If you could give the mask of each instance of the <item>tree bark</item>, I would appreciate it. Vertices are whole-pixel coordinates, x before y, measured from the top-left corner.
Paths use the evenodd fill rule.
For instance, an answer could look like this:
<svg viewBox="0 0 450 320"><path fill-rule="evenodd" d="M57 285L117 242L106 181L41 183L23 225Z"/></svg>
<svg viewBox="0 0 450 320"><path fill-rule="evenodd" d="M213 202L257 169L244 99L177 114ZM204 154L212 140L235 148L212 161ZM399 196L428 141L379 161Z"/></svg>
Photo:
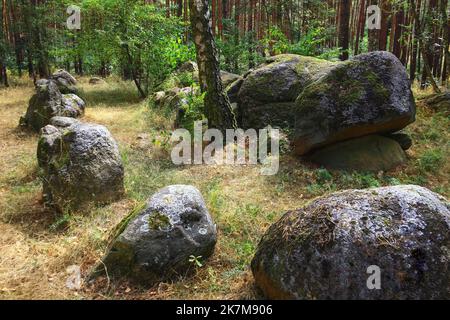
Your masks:
<svg viewBox="0 0 450 320"><path fill-rule="evenodd" d="M140 95L142 99L146 98L147 94L146 93L142 88L140 81L133 63L133 61L129 48L128 44L122 44L123 48L124 48L128 63L129 63L131 74L134 82Z"/></svg>
<svg viewBox="0 0 450 320"><path fill-rule="evenodd" d="M417 61L418 57L420 36L420 16L421 0L418 0L416 6L416 0L411 0L411 12L412 16L411 19L411 23L414 24L414 29L413 36L412 45L410 69L410 79L412 83L415 80L416 76Z"/></svg>
<svg viewBox="0 0 450 320"><path fill-rule="evenodd" d="M231 107L231 104L224 90L220 75L220 71L216 48L210 24L210 14L208 6L208 0L189 0L191 24L197 55L197 61L199 69L199 75L200 85L202 92L206 92L205 99L204 113L209 122L209 126L224 131L227 129L237 128L236 119Z"/></svg>
<svg viewBox="0 0 450 320"><path fill-rule="evenodd" d="M364 34L366 18L366 7L365 0L361 0L360 8L358 18L358 23L356 28L356 32L355 47L354 54L357 55L359 54L359 49L361 38L364 38Z"/></svg>
<svg viewBox="0 0 450 320"><path fill-rule="evenodd" d="M390 12L391 8L388 0L382 0L381 9L382 10L381 17L381 29L379 33L379 44L378 49L382 51L386 51L387 50L388 28L389 28ZM417 0L413 0L411 1L415 1Z"/></svg>
<svg viewBox="0 0 450 320"><path fill-rule="evenodd" d="M351 0L341 0L341 7L339 17L339 45L341 52L340 59L344 61L344 60L348 60L349 56L349 28L350 16Z"/></svg>
<svg viewBox="0 0 450 320"><path fill-rule="evenodd" d="M441 0L441 14L443 34L443 53L444 51L443 64L441 78L441 84L446 87L448 83L448 73L450 70L450 54L449 50L450 32L450 26L447 12L446 8L448 7L448 0Z"/></svg>

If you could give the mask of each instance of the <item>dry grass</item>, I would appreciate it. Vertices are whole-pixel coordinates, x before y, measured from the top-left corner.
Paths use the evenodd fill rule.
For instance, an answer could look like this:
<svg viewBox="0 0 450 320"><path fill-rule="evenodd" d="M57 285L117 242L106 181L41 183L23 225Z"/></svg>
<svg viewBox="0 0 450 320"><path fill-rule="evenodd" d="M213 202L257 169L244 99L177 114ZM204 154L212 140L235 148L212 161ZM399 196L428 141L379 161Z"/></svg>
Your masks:
<svg viewBox="0 0 450 320"><path fill-rule="evenodd" d="M41 187L37 174L35 154L37 135L18 131L16 127L20 116L24 113L33 90L31 86L23 84L13 88L0 90L0 150L2 154L0 168L0 297L6 299L216 299L257 298L248 266L257 244L264 231L286 211L300 207L315 197L340 189L404 183L418 183L449 196L448 174L449 170L448 158L449 122L445 116L433 114L420 106L417 121L409 130L417 144L409 151L408 165L393 172L376 175L356 173L350 174L309 167L289 155L283 155L280 173L273 177L261 176L257 167L172 166L166 150L153 142L160 140L163 133L171 129L170 121L160 111L150 109L145 102L139 101L132 85L111 80L109 85L92 87L82 78L83 93L89 104L84 120L106 125L119 142L126 169L126 184L127 196L123 200L105 207L96 207L86 211L57 215L46 209L41 202ZM195 185L202 191L210 211L218 226L219 238L215 254L193 277L173 283L164 283L149 289L132 286L126 282L110 283L105 279L85 284L80 291L66 289L67 266L80 265L85 276L102 256L108 244L108 239L117 224L132 210L158 189L172 183L186 183Z"/></svg>

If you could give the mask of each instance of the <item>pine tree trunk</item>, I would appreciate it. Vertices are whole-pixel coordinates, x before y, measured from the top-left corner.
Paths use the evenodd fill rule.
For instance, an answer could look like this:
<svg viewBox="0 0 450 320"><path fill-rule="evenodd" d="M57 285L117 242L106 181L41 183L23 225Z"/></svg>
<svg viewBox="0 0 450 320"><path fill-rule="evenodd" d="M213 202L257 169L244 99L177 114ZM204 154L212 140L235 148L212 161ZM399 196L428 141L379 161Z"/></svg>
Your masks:
<svg viewBox="0 0 450 320"><path fill-rule="evenodd" d="M344 60L348 60L349 56L349 28L350 16L351 0L341 0L341 7L339 17L339 45L341 52L340 59L344 61Z"/></svg>
<svg viewBox="0 0 450 320"><path fill-rule="evenodd" d="M411 21L414 25L414 29L412 45L410 71L410 79L412 83L416 77L417 59L418 59L420 30L420 16L421 0L417 0L417 7L416 4L416 0L411 0L411 15L412 13Z"/></svg>
<svg viewBox="0 0 450 320"><path fill-rule="evenodd" d="M447 12L446 8L448 7L448 0L441 0L441 14L443 34L443 53L444 51L443 64L441 78L441 84L446 87L448 83L448 73L450 69L450 54L449 50L450 32L450 26Z"/></svg>
<svg viewBox="0 0 450 320"><path fill-rule="evenodd" d="M366 7L365 0L361 0L360 8L359 12L358 23L356 28L356 32L355 47L354 54L357 55L359 54L359 49L361 38L364 38L364 34L366 17Z"/></svg>
<svg viewBox="0 0 450 320"><path fill-rule="evenodd" d="M381 28L379 34L379 42L378 49L384 51L388 50L387 49L388 29L389 25L390 13L390 9L391 11L389 0L382 0L381 7L382 12L381 13ZM417 0L413 0L411 1L415 1Z"/></svg>
<svg viewBox="0 0 450 320"><path fill-rule="evenodd" d="M177 17L181 17L183 13L183 0L177 0Z"/></svg>
<svg viewBox="0 0 450 320"><path fill-rule="evenodd" d="M255 65L254 60L254 33L253 16L253 12L255 5L255 0L250 0L250 7L248 13L248 44L249 64L248 63L249 69L253 69Z"/></svg>
<svg viewBox="0 0 450 320"><path fill-rule="evenodd" d="M209 126L224 131L227 129L237 128L236 119L231 107L230 101L224 91L223 85L220 76L220 71L216 48L210 24L210 14L208 6L208 0L190 0L190 14L192 31L197 54L197 61L199 69L199 75L200 85L202 92L206 92L204 112L209 122Z"/></svg>

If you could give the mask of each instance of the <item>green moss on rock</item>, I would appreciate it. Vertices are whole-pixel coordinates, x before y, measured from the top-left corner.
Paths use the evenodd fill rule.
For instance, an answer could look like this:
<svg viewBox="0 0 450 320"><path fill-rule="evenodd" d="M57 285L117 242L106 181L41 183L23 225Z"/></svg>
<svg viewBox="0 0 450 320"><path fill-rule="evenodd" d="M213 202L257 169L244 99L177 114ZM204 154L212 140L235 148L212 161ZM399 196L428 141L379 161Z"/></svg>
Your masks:
<svg viewBox="0 0 450 320"><path fill-rule="evenodd" d="M153 212L148 218L148 222L150 229L155 230L163 230L168 228L172 225L171 224L169 217L160 212Z"/></svg>

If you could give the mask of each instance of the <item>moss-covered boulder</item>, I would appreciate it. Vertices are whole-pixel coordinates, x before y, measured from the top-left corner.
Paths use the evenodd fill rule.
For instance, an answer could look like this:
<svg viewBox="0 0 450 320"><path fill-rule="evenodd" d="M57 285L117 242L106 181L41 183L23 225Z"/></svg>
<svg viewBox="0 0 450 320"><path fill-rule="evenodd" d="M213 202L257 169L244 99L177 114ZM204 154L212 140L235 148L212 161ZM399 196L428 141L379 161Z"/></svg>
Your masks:
<svg viewBox="0 0 450 320"><path fill-rule="evenodd" d="M62 95L54 81L43 79L36 82L35 88L36 92L31 98L25 115L20 120L20 125L38 131L49 123L50 119L62 112Z"/></svg>
<svg viewBox="0 0 450 320"><path fill-rule="evenodd" d="M61 93L56 82L52 80L43 79L37 81L35 87L36 93L31 98L25 115L20 120L19 125L22 127L26 127L38 132L40 129L49 124L51 118L57 116L73 117L76 118L81 116L84 114L85 106L85 102L79 97L74 94L61 94Z"/></svg>
<svg viewBox="0 0 450 320"><path fill-rule="evenodd" d="M37 149L37 155L43 187L45 201L58 209L77 209L92 203L108 203L121 197L124 191L123 181L124 177L124 171L117 143L106 128L100 125L84 123L72 118L62 117L55 117L50 120L50 125L45 126L41 131Z"/></svg>
<svg viewBox="0 0 450 320"><path fill-rule="evenodd" d="M353 139L327 146L312 153L308 158L310 160L325 167L332 169L352 170L363 171L388 171L402 164L406 161L406 157L405 153L397 141L389 138L376 135L372 135Z"/></svg>
<svg viewBox="0 0 450 320"><path fill-rule="evenodd" d="M415 121L416 109L410 83L406 70L401 63L393 54L379 51L357 56L328 70L324 75L306 87L296 101L295 118L295 135L294 140L295 152L300 155L306 154L313 149L348 139L376 133L386 133L398 131Z"/></svg>
<svg viewBox="0 0 450 320"><path fill-rule="evenodd" d="M283 127L291 127L294 123L294 118L295 100L307 85L333 64L330 62L311 57L306 57L289 54L284 54L268 58L266 63L260 66L246 75L238 93L239 123L244 128L253 128L257 129L266 127L268 125Z"/></svg>
<svg viewBox="0 0 450 320"><path fill-rule="evenodd" d="M185 276L196 268L196 261L200 262L204 261L213 253L216 242L216 227L209 214L201 194L195 187L183 185L172 185L159 191L150 198L144 210L136 215L128 218L129 222L119 229L124 229L113 242L103 261L109 275L116 277L129 277L143 285L151 285L157 282L176 279ZM103 269L101 265L97 272Z"/></svg>
<svg viewBox="0 0 450 320"><path fill-rule="evenodd" d="M444 198L423 187L403 185L365 190L351 190L338 192L316 200L304 208L286 213L280 220L271 227L261 240L251 266L256 283L268 299L450 299L450 203Z"/></svg>

